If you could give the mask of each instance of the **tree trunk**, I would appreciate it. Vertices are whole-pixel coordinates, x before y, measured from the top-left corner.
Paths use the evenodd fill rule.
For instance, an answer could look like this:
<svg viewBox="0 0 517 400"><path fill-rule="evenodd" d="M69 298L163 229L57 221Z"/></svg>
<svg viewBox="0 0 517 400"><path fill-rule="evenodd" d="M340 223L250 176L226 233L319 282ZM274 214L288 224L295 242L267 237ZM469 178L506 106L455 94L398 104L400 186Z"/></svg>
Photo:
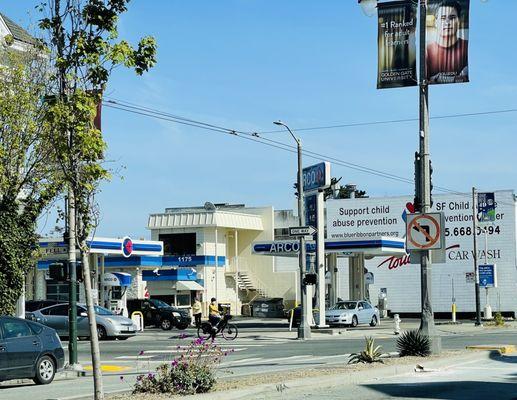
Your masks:
<svg viewBox="0 0 517 400"><path fill-rule="evenodd" d="M94 384L94 400L104 400L104 396L102 375L100 359L100 352L94 306L94 302L92 296L91 276L89 262L89 253L86 251L82 251L83 272L83 276L89 324L92 361ZM85 239L80 246L81 249L88 249Z"/></svg>

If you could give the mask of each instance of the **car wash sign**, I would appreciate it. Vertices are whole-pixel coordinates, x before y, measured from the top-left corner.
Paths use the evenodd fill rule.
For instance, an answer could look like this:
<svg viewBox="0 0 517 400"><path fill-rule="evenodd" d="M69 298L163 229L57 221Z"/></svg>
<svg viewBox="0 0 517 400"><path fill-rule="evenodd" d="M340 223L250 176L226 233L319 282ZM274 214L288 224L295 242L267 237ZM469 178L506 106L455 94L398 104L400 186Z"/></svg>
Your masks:
<svg viewBox="0 0 517 400"><path fill-rule="evenodd" d="M252 249L252 253L260 255L283 256L291 256L298 255L300 248L300 241L296 240L278 240L280 241L259 242L253 243ZM309 253L315 253L315 241L311 241L306 243L306 251Z"/></svg>

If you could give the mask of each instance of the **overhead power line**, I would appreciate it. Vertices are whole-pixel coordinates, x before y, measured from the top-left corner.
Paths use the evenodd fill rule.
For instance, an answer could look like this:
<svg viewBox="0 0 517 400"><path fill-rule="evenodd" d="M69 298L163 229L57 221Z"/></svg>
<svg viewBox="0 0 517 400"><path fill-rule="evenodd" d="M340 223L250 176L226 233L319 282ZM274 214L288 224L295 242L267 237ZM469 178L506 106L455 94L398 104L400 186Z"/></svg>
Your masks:
<svg viewBox="0 0 517 400"><path fill-rule="evenodd" d="M402 123L419 121L419 118L406 118L404 119L383 120L377 121L368 121L362 122L341 124L300 128L294 128L292 130L301 131L325 130L330 129L343 128L378 125ZM468 117L486 115L509 113L517 112L517 109L506 109L487 111L467 113L463 113L435 116L431 116L430 119L444 119ZM259 131L260 134L280 133L284 131L280 130L272 130L270 131Z"/></svg>
<svg viewBox="0 0 517 400"><path fill-rule="evenodd" d="M207 131L230 135L243 139L264 145L293 153L297 153L296 146L260 136L263 133L283 132L284 131L254 132L248 132L224 127L192 119L144 106L122 100L107 97L103 102L103 106L152 118L199 128ZM334 164L365 173L396 181L413 185L415 180L353 163L305 149L302 153L307 157L321 161L332 161ZM452 118L476 115L495 114L509 112L517 112L517 109L489 111L479 113L457 114L445 116L440 116L434 117L435 119L444 118ZM468 194L444 187L434 186L436 190L447 193L464 196ZM295 129L298 131L302 130L327 129L334 127L357 126L357 124L344 124L332 126ZM418 119L382 121L360 123L363 125L370 124L393 123L400 122L417 121Z"/></svg>

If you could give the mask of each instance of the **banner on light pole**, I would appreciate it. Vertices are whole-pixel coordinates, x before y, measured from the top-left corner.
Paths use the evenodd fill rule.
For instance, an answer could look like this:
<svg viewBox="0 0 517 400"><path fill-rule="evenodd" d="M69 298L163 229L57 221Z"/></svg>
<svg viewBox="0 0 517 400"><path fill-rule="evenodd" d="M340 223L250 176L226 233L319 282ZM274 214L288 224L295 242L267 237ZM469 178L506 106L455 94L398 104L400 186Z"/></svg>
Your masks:
<svg viewBox="0 0 517 400"><path fill-rule="evenodd" d="M469 81L468 66L469 13L469 0L428 0L428 11L426 25L426 78L430 84L460 83Z"/></svg>
<svg viewBox="0 0 517 400"><path fill-rule="evenodd" d="M416 57L416 40L415 33L417 22L417 10L416 5L412 2L400 1L385 3L378 3L378 70L377 89L417 86Z"/></svg>

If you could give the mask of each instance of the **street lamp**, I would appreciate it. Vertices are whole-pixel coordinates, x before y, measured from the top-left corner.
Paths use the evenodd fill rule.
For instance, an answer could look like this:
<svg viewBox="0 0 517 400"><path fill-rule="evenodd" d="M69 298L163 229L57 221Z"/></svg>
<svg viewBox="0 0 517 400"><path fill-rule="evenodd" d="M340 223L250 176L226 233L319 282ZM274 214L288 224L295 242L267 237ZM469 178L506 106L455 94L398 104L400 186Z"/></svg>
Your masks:
<svg viewBox="0 0 517 400"><path fill-rule="evenodd" d="M377 10L377 0L358 0L358 2L366 16L370 17L376 14Z"/></svg>
<svg viewBox="0 0 517 400"><path fill-rule="evenodd" d="M306 271L306 248L304 236L300 236L299 264L300 285L301 313L300 324L298 328L298 339L304 340L305 339L310 338L311 334L307 316L307 308L305 305L307 295L306 291L306 287L303 282L303 277ZM295 136L291 130L286 124L279 120L272 122L276 125L285 127L296 142L297 146L298 172L297 184L298 194L298 206L299 226L301 227L305 225L304 208L304 195L303 188L302 165L302 149L301 140Z"/></svg>

